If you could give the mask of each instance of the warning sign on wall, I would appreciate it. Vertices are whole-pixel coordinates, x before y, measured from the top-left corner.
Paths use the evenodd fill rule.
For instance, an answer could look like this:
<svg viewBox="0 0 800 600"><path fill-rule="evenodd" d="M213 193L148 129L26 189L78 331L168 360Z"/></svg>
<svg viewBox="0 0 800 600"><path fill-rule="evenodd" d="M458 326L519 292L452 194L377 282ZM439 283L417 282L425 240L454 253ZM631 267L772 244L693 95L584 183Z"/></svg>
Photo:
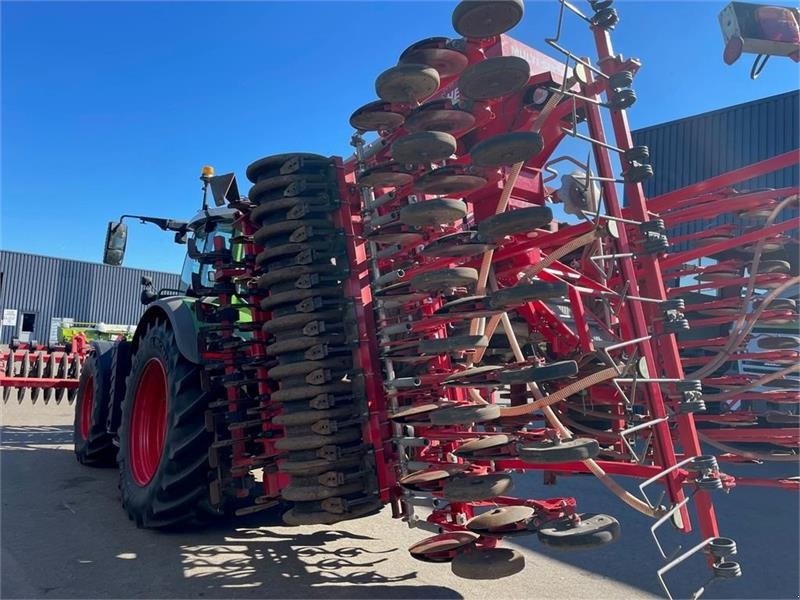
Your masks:
<svg viewBox="0 0 800 600"><path fill-rule="evenodd" d="M17 309L3 309L2 324L4 326L16 326L18 313Z"/></svg>

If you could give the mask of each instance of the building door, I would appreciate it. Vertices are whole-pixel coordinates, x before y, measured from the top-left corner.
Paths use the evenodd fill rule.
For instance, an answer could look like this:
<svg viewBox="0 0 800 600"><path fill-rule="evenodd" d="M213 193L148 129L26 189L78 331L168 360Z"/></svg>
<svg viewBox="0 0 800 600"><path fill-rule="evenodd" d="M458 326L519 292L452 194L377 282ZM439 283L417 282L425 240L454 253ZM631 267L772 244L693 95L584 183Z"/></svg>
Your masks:
<svg viewBox="0 0 800 600"><path fill-rule="evenodd" d="M17 339L21 342L29 343L33 334L36 317L36 313L22 311L20 313L17 328Z"/></svg>

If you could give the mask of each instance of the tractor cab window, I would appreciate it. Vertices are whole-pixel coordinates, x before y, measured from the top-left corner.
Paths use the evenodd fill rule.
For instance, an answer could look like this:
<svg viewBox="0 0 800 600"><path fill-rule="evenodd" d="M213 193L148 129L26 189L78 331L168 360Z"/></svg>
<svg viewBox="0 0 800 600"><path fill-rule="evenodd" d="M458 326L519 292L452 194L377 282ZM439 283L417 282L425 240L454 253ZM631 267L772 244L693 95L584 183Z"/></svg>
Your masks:
<svg viewBox="0 0 800 600"><path fill-rule="evenodd" d="M214 237L221 237L225 240L226 246L230 246L230 240L233 234L233 223L227 222L212 221L195 229L192 234L197 249L201 252L205 253L214 251ZM201 265L197 260L190 258L187 253L181 273L181 290L185 292L192 287L192 274L199 273L201 285L205 287L210 287L212 283L208 273L213 270L211 265L205 264Z"/></svg>

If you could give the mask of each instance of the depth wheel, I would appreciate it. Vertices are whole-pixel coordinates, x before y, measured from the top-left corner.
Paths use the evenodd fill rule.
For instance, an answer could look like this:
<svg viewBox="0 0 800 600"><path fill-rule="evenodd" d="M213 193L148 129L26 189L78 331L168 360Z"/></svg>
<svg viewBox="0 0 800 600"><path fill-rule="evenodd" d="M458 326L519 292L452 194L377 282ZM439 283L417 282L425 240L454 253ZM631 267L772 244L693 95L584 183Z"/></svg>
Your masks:
<svg viewBox="0 0 800 600"><path fill-rule="evenodd" d="M543 525L538 530L539 540L544 544L551 547L567 550L591 548L611 543L618 538L620 531L620 526L617 520L608 515L587 513L580 515L581 520L579 524L575 525L568 519L563 519Z"/></svg>

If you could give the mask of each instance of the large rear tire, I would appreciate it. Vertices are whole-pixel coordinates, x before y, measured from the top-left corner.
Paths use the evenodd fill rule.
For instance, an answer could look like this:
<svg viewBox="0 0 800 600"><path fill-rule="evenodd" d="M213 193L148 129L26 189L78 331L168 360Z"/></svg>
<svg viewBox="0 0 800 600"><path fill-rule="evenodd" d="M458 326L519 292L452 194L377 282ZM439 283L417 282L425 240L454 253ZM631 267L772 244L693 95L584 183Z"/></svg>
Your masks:
<svg viewBox="0 0 800 600"><path fill-rule="evenodd" d="M111 361L114 343L108 342L92 342L93 350L87 357L83 365L76 397L73 436L75 456L80 463L93 466L115 466L116 448L113 443L113 438L107 431L107 422L111 376Z"/></svg>
<svg viewBox="0 0 800 600"><path fill-rule="evenodd" d="M179 351L174 333L167 324L156 320L147 330L140 340L133 356L122 408L122 418L119 431L119 449L118 460L123 508L139 527L157 528L175 525L194 518L208 502L208 451L212 435L205 430L205 412L211 394L202 391L200 367L188 361Z"/></svg>

